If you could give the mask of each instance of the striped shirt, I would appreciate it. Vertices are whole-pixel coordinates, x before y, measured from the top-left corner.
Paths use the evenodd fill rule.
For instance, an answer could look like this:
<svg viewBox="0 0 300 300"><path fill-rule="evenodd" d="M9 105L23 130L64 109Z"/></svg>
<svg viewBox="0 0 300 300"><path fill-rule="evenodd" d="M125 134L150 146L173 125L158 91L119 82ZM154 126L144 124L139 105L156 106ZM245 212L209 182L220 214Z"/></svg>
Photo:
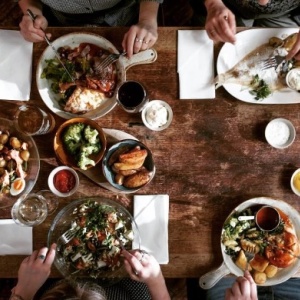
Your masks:
<svg viewBox="0 0 300 300"><path fill-rule="evenodd" d="M122 26L131 25L138 18L139 8L139 2L146 1L161 3L164 1L162 0L90 0L41 0L42 3L50 8L53 14L62 26L71 26L91 24L97 25L106 24L112 26Z"/></svg>
<svg viewBox="0 0 300 300"><path fill-rule="evenodd" d="M283 15L295 9L300 7L300 0L271 0L265 5L260 5L257 0L224 0L224 4L229 8L235 13L246 19L250 19L261 18L272 16L274 17Z"/></svg>

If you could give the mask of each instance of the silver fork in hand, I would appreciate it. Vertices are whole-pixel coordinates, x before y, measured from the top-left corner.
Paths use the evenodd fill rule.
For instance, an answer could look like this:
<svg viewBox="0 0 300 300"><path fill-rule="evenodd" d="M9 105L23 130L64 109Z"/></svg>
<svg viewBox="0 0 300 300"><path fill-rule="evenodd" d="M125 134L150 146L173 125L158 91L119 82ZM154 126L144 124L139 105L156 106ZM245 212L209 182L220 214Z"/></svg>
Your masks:
<svg viewBox="0 0 300 300"><path fill-rule="evenodd" d="M59 239L61 239L63 243L63 244L67 244L68 242L72 240L72 239L75 235L77 231L77 229L75 228L70 228L70 229L66 231L66 232L61 235Z"/></svg>
<svg viewBox="0 0 300 300"><path fill-rule="evenodd" d="M128 53L127 52L123 52L118 54L114 53L113 53L109 55L102 61L95 66L95 71L100 72L104 70L107 67L119 59L120 56L124 56Z"/></svg>

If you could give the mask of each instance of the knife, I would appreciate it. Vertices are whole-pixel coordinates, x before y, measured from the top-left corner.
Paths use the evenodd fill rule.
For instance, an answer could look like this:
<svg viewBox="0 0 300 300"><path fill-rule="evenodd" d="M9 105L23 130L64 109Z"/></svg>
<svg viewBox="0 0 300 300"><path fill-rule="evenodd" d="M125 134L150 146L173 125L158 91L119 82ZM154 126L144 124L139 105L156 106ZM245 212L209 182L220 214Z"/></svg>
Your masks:
<svg viewBox="0 0 300 300"><path fill-rule="evenodd" d="M53 52L54 52L56 57L65 70L68 75L72 81L73 82L75 82L75 80L70 73L61 59L59 54L56 49L50 41L47 36L45 32L41 27L40 29L45 33L44 38L47 43L51 48ZM31 18L33 22L35 21L36 17L30 9L27 9L27 12L28 14Z"/></svg>

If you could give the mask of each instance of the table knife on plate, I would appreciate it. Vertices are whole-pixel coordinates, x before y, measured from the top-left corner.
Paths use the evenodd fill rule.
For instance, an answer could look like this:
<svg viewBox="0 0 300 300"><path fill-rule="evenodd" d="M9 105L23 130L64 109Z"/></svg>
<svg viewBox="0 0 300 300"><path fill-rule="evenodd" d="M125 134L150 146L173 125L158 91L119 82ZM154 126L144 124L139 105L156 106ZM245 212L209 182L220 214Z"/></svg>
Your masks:
<svg viewBox="0 0 300 300"><path fill-rule="evenodd" d="M75 82L75 80L68 70L67 68L61 59L59 54L56 49L48 38L46 34L44 36L44 38L45 40L49 46L50 46L56 57L65 70L68 75L72 81L73 82ZM27 9L27 12L28 14L31 18L33 22L35 21L36 17L30 9ZM41 27L41 29L45 34L44 30Z"/></svg>

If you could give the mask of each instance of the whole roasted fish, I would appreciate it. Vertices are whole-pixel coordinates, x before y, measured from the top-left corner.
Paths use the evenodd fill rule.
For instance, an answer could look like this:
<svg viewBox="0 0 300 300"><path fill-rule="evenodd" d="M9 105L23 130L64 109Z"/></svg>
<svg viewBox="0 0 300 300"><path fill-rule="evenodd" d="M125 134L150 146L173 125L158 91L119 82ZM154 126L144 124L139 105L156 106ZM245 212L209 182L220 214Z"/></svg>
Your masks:
<svg viewBox="0 0 300 300"><path fill-rule="evenodd" d="M282 39L275 37L272 38L264 44L263 44L249 53L239 62L236 65L226 72L218 75L215 79L216 88L228 83L235 83L247 87L251 87L255 76L263 79L268 86L271 91L279 90L284 87L286 87L284 79L280 74L280 68L276 69L272 68L270 69L262 70L262 61L263 61L275 55L286 56L293 46L296 41L297 37L297 33L289 35L286 39Z"/></svg>

